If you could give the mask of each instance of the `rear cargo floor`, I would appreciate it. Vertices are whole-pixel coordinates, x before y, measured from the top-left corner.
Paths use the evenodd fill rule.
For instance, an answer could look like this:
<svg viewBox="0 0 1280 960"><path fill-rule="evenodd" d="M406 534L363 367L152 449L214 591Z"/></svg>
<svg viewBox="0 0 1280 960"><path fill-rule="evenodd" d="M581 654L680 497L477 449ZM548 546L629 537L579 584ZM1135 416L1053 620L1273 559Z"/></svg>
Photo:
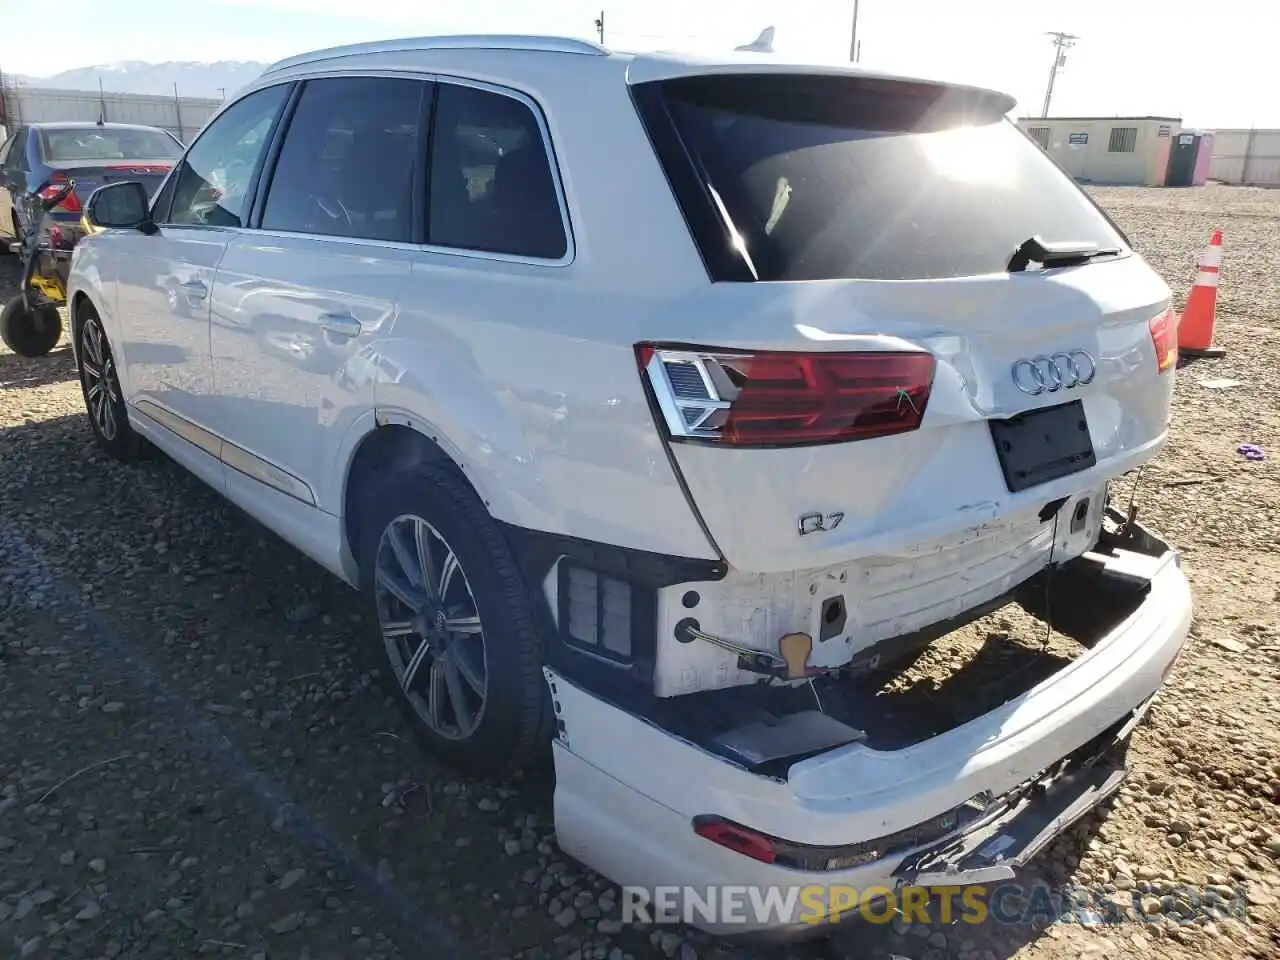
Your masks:
<svg viewBox="0 0 1280 960"><path fill-rule="evenodd" d="M726 733L760 721L768 727L793 714L817 711L861 733L863 742L875 750L899 750L962 725L1027 692L1078 657L1138 608L1146 590L1099 575L1100 566L1083 558L1060 567L1047 585L1044 576L1034 578L994 610L916 647L910 655L855 678L833 674L796 687L757 685L649 701L636 712L667 730L714 753L731 756L718 742ZM793 762L831 747L829 743L817 750L798 745L795 752L758 763L759 773L782 777Z"/></svg>

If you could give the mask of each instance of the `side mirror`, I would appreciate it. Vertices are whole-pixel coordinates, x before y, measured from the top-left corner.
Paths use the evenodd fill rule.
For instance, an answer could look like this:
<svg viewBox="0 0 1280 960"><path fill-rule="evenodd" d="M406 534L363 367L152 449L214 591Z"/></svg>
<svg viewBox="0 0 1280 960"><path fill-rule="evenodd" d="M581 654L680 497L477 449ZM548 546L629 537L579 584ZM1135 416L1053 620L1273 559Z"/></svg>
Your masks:
<svg viewBox="0 0 1280 960"><path fill-rule="evenodd" d="M85 207L85 217L90 227L101 229L115 228L136 229L147 234L155 233L157 229L150 216L149 199L145 186L137 181L124 181L99 187L90 197Z"/></svg>

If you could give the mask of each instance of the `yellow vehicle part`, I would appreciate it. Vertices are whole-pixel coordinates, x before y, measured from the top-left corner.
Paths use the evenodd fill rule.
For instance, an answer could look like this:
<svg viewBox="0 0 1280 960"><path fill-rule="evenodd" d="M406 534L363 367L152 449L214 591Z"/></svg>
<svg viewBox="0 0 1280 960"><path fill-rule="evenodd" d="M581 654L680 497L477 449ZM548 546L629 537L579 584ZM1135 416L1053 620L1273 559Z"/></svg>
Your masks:
<svg viewBox="0 0 1280 960"><path fill-rule="evenodd" d="M60 280L56 277L49 277L33 276L31 283L37 289L48 299L60 302L66 299L66 293Z"/></svg>

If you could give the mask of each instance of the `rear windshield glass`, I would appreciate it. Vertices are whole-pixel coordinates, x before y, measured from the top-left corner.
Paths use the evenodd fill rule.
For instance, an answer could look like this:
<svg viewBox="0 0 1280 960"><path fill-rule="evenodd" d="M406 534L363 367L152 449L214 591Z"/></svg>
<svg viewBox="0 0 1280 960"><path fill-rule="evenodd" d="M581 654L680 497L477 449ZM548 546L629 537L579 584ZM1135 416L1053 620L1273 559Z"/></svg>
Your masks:
<svg viewBox="0 0 1280 960"><path fill-rule="evenodd" d="M1026 239L1093 242L1104 248L1123 248L1123 238L1065 174L1004 115L1010 102L987 94L900 81L820 76L737 75L690 78L663 83L669 112L681 137L739 236L758 280L945 278L1003 272L1013 251Z"/></svg>
<svg viewBox="0 0 1280 960"><path fill-rule="evenodd" d="M172 137L158 130L107 128L90 128L54 129L40 131L41 152L46 162L63 162L92 160L175 159L181 152L181 147Z"/></svg>

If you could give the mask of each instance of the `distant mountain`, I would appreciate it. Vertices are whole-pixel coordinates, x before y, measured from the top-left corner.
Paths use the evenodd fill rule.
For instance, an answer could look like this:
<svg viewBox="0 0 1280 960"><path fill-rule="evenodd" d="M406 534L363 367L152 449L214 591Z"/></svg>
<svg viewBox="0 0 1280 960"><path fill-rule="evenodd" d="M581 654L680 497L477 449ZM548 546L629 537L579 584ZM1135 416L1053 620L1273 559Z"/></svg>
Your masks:
<svg viewBox="0 0 1280 960"><path fill-rule="evenodd" d="M97 91L100 79L105 92L173 95L175 82L181 96L218 98L228 96L258 77L267 65L254 61L182 62L167 62L155 64L141 61L126 61L115 63L71 69L46 77L17 76L13 78L21 85L59 89Z"/></svg>

